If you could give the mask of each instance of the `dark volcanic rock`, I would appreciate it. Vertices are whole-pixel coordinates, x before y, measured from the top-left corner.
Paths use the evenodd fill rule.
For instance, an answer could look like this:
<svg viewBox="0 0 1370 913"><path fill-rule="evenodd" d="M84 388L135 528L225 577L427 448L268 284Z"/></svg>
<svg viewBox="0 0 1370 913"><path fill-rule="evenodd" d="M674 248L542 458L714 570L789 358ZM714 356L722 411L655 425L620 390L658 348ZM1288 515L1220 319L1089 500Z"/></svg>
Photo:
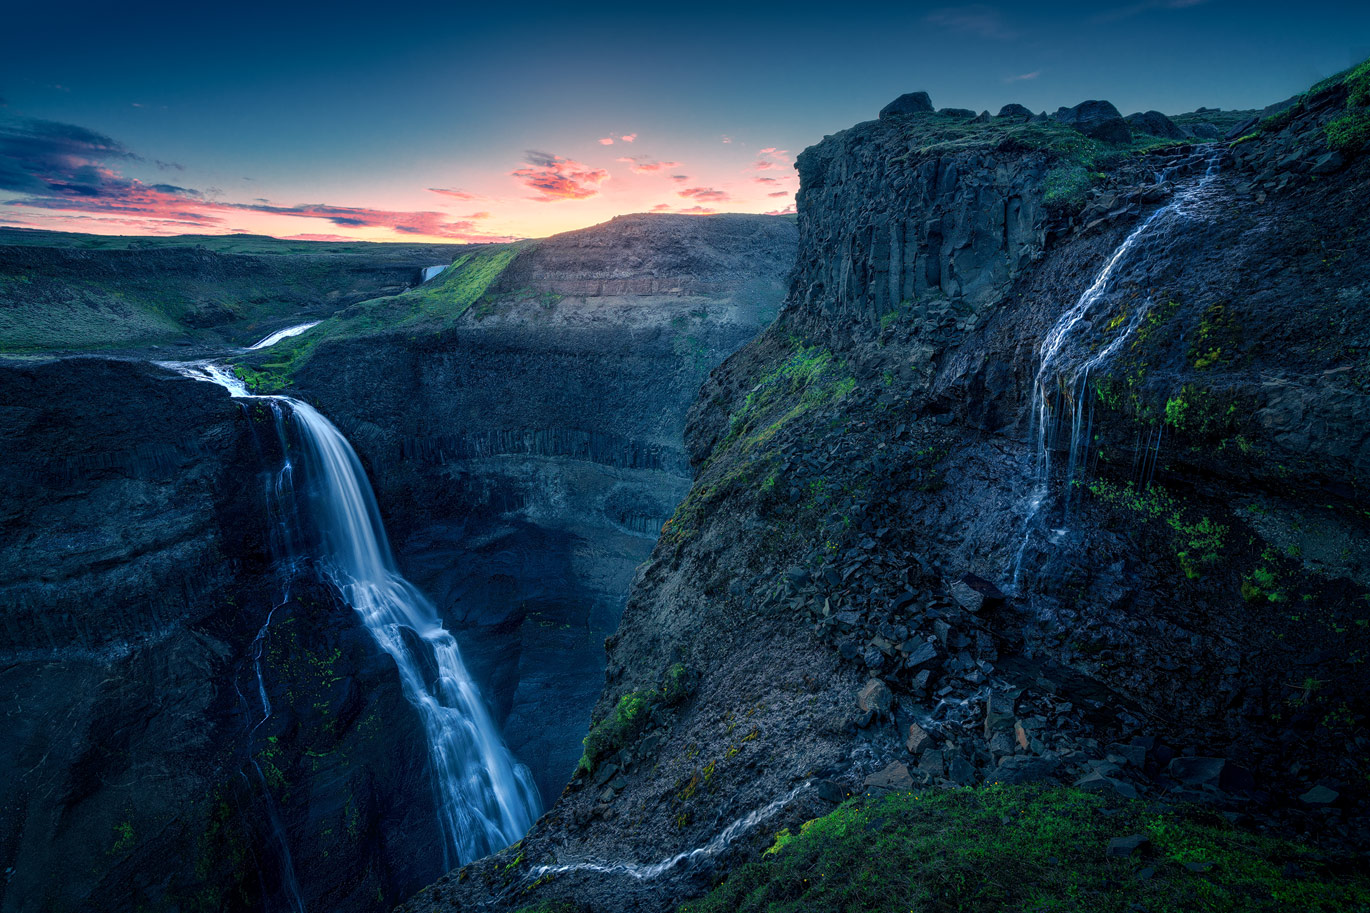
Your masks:
<svg viewBox="0 0 1370 913"><path fill-rule="evenodd" d="M1001 117L1025 118L1030 118L1034 116L1034 112L1025 106L1015 103L1010 103L1002 107L996 116Z"/></svg>
<svg viewBox="0 0 1370 913"><path fill-rule="evenodd" d="M1180 139L1188 135L1164 114L1155 110L1131 115L1126 118L1128 125L1133 131L1153 136L1174 139Z"/></svg>
<svg viewBox="0 0 1370 913"><path fill-rule="evenodd" d="M1090 137L1111 143L1120 144L1130 142L1131 134L1128 124L1113 105L1107 101L1089 100L1070 108L1061 108L1052 116L1054 120L1067 125Z"/></svg>
<svg viewBox="0 0 1370 913"><path fill-rule="evenodd" d="M920 91L902 95L882 108L879 114L879 119L884 119L926 113L932 113L934 109L929 96L927 92Z"/></svg>

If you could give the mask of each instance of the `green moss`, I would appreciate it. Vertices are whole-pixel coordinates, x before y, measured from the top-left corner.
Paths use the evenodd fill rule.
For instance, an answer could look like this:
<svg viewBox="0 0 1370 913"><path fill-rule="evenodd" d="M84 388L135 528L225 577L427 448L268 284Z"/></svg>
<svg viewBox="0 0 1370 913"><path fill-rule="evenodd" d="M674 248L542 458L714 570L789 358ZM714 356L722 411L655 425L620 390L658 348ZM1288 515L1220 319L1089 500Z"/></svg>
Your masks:
<svg viewBox="0 0 1370 913"><path fill-rule="evenodd" d="M564 901L553 901L549 900L539 902L531 905L518 908L514 913L578 913L582 908L575 904Z"/></svg>
<svg viewBox="0 0 1370 913"><path fill-rule="evenodd" d="M1222 560L1229 528L1205 516L1197 517L1161 486L1153 484L1140 489L1130 481L1121 486L1106 479L1095 479L1088 484L1088 490L1103 503L1138 516L1144 520L1162 524L1168 530L1174 558L1189 579L1198 579L1206 569Z"/></svg>
<svg viewBox="0 0 1370 913"><path fill-rule="evenodd" d="M116 855L123 854L132 849L136 842L136 836L134 826L130 820L124 820L115 825L114 831L115 839L108 853Z"/></svg>
<svg viewBox="0 0 1370 913"><path fill-rule="evenodd" d="M593 727L584 739L584 752L575 772L593 773L600 760L627 745L641 733L648 723L652 709L660 699L659 693L654 689L629 692L621 696L613 711Z"/></svg>
<svg viewBox="0 0 1370 913"><path fill-rule="evenodd" d="M1058 913L1122 913L1140 908L1155 913L1282 911L1293 909L1320 913L1363 908L1370 903L1370 884L1363 875L1345 874L1308 847L1239 831L1217 816L1156 810L1147 803L1133 802L1105 811L1105 800L1073 789L999 786L893 795L878 800L854 799L794 832L782 831L759 860L738 869L703 899L680 907L682 913L805 913L816 910L858 913L1037 910ZM1106 854L1110 838L1143 833L1152 843L1151 854L1119 859ZM1288 861L1307 874L1285 875ZM1137 876L1144 866L1154 870L1144 881Z"/></svg>

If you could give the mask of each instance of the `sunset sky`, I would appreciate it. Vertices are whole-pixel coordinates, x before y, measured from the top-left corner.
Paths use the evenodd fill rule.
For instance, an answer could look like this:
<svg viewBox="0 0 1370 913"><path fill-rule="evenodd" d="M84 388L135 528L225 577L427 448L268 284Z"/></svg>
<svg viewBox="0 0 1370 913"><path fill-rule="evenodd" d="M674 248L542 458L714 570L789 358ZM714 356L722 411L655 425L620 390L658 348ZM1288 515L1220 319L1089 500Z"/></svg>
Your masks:
<svg viewBox="0 0 1370 913"><path fill-rule="evenodd" d="M1264 107L1370 54L1370 4L1269 3L1234 0L1103 0L1086 4L707 4L670 5L505 3L423 5L157 4L74 3L7 8L0 68L0 224L117 234L253 233L333 239L482 241L547 235L634 211L771 212L793 207L795 154L825 135L867 119L900 93L926 88L937 105L996 110L1009 101L1048 111L1089 98L1109 98L1123 111Z"/></svg>

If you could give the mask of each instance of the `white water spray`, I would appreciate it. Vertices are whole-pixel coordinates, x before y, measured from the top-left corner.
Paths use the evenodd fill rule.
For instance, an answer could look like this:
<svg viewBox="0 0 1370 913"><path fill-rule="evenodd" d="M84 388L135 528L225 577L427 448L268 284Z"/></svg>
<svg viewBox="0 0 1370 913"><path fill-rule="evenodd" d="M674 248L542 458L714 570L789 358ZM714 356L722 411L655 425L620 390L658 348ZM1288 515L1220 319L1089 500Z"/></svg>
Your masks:
<svg viewBox="0 0 1370 913"><path fill-rule="evenodd" d="M274 345L284 339L300 335L318 325L321 321L315 321L288 327L272 333L247 348L247 351L260 350Z"/></svg>
<svg viewBox="0 0 1370 913"><path fill-rule="evenodd" d="M786 794L734 821L704 845L675 855L659 862L647 864L624 862L576 862L554 865L533 866L528 873L533 878L572 872L589 872L627 875L636 880L653 879L679 866L687 866L700 860L714 857L729 847L734 841L783 809L813 785L807 780Z"/></svg>
<svg viewBox="0 0 1370 913"><path fill-rule="evenodd" d="M1069 507L1070 490L1078 469L1084 463L1092 431L1092 402L1088 394L1089 374L1105 367L1149 312L1150 300L1140 306L1120 334L1099 352L1077 365L1061 365L1066 344L1092 325L1094 307L1107 297L1119 272L1131 264L1130 255L1161 226L1175 219L1193 219L1202 214L1212 197L1212 185L1218 173L1220 154L1210 152L1203 177L1174 194L1166 205L1157 209L1129 233L1072 307L1066 311L1043 339L1039 349L1039 368L1033 386L1029 434L1034 446L1033 482L1026 500L1022 539L1011 566L1012 588L1019 591L1025 554L1034 534L1045 524L1043 513L1052 501L1052 389L1061 390L1071 402L1071 429L1065 485L1065 509ZM1156 175L1159 184L1169 179L1188 162ZM1051 541L1057 541L1065 532L1066 516L1062 517L1062 528L1051 529ZM1085 421L1087 408L1090 422Z"/></svg>
<svg viewBox="0 0 1370 913"><path fill-rule="evenodd" d="M423 268L421 283L425 283L436 277L449 267L447 265L437 265Z"/></svg>
<svg viewBox="0 0 1370 913"><path fill-rule="evenodd" d="M372 490L354 450L337 428L312 406L288 396L252 396L243 383L224 367L210 362L158 363L184 376L220 385L236 398L264 400L276 407L278 424L292 417L300 442L299 466L306 489L304 508L320 538L319 563L344 600L356 611L378 645L395 660L404 695L418 712L427 735L435 802L444 839L444 863L447 868L491 853L519 839L534 821L541 804L529 770L517 762L504 744L462 660L455 640L443 626L434 606L396 568ZM295 462L287 449L286 474L294 474Z"/></svg>

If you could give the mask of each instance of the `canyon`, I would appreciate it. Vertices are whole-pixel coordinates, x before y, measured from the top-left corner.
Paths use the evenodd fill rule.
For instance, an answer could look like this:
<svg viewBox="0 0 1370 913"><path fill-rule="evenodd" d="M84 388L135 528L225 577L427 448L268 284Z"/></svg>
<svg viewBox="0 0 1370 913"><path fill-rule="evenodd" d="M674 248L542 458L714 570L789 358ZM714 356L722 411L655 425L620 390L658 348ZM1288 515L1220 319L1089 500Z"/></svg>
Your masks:
<svg viewBox="0 0 1370 913"><path fill-rule="evenodd" d="M1107 844L1108 879L1222 893L1260 852L1284 891L1366 893L1366 651L1370 646L1370 473L1369 160L1338 128L1370 104L1365 64L1266 111L1122 115L1104 101L1044 114L938 109L916 92L799 155L798 217L631 214L591 228L507 245L276 249L83 250L71 238L0 246L0 270L17 340L0 361L0 460L7 496L0 522L0 673L10 737L0 758L3 910L89 909L640 911L839 908L916 891L927 909L1011 909L1027 900L979 876L821 879L851 827L895 857L914 803L999 802L980 830L1015 831L1014 815L1061 795ZM476 776L514 770L533 821L463 850L445 822L424 698L466 672L499 744ZM295 526L281 517L351 499L369 559L418 611L368 627L363 573L337 574L339 515ZM31 325L31 301L61 302L109 346ZM1189 814L1227 834L1173 853L1163 841ZM249 308L227 306L201 287L260 281ZM91 290L92 279L132 290L117 307ZM299 457L326 449L338 459L326 478ZM1252 850L1246 831L1290 842Z"/></svg>

